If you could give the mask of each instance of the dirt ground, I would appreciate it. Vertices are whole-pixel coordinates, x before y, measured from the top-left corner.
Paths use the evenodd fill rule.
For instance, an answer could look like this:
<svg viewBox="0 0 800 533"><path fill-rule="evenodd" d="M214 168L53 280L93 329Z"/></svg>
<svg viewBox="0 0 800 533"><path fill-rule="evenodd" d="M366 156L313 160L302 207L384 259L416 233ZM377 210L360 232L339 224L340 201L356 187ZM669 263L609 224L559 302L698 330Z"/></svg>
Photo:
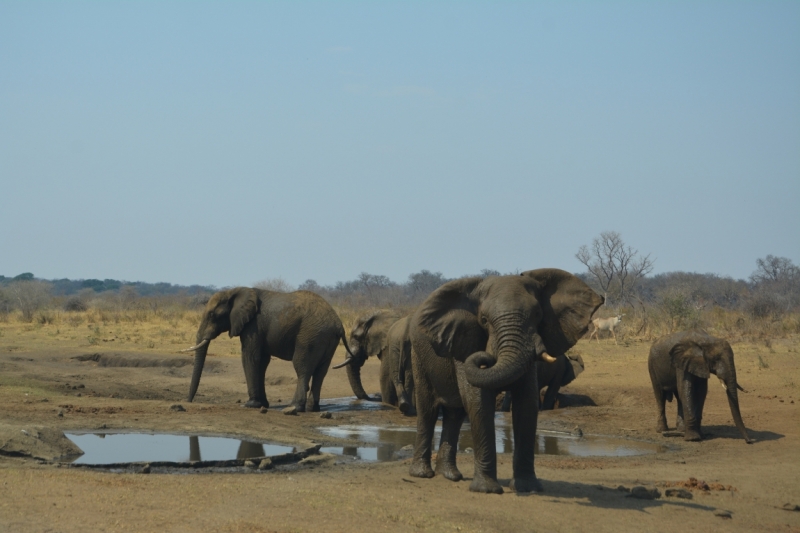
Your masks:
<svg viewBox="0 0 800 533"><path fill-rule="evenodd" d="M467 481L453 483L439 476L426 481L408 476L408 459L381 463L342 460L328 455L315 456L298 464L249 473L125 474L66 467L29 457L0 455L0 531L22 532L150 531L291 532L427 531L496 532L557 531L800 531L800 512L782 508L800 504L800 338L765 343L734 343L739 380L748 393L739 395L744 420L755 443L747 446L734 427L723 391L713 382L703 417L708 438L697 444L655 434L655 408L647 371L648 343L581 340L575 349L585 359L586 371L564 391L567 399L590 399L595 405L565 407L541 414L539 428L564 429L580 428L585 435L601 435L643 440L667 445L665 453L627 457L536 456L536 469L546 491L531 495L482 495L468 492L473 460L467 452L457 458ZM234 436L299 446L315 443L341 446L343 441L323 436L317 428L338 424L415 425L415 421L393 410L340 412L325 420L317 412L288 417L274 408L265 413L240 407L247 393L235 340L213 341L196 401L186 403L192 357L177 352L194 334L189 326L174 343L136 343L117 333L90 328L90 335L70 335L67 326L26 327L0 323L0 444L11 450L21 435L49 435L48 431L154 432ZM267 371L268 397L273 404L286 403L295 388L292 364L274 360ZM323 386L323 398L352 396L344 370L330 370ZM663 496L653 500L631 498L619 485L657 487ZM377 393L379 362L370 360L362 371L367 391ZM692 478L699 481L687 489L693 499L665 497L666 488ZM511 472L511 454L498 455L499 480L507 487ZM670 404L669 420L674 425L674 406ZM344 360L341 346L334 362ZM186 411L170 409L179 402Z"/></svg>

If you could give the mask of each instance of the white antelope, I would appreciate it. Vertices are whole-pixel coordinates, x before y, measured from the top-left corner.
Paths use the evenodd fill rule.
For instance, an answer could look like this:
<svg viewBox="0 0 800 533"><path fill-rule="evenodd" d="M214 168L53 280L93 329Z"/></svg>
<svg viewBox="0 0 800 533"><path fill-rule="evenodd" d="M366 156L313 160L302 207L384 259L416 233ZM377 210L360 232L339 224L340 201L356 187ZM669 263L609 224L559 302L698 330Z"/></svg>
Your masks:
<svg viewBox="0 0 800 533"><path fill-rule="evenodd" d="M624 314L621 314L614 317L606 318L595 318L591 320L595 330L589 335L589 341L594 335L599 344L599 337L598 332L601 330L610 332L613 336L616 344L617 344L616 336L614 330L615 326L620 323Z"/></svg>

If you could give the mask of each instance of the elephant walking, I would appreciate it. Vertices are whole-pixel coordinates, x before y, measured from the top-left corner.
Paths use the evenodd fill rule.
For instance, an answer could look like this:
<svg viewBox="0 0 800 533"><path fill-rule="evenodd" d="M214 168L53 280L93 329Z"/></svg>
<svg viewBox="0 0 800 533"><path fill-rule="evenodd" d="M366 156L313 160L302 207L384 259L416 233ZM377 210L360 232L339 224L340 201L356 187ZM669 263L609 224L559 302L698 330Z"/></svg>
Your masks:
<svg viewBox="0 0 800 533"><path fill-rule="evenodd" d="M240 336L242 361L247 384L249 399L244 406L257 408L269 406L265 389L265 374L272 356L292 362L297 374L297 387L291 404L298 412L319 410L321 386L340 339L344 342L345 348L349 351L341 321L330 305L320 296L307 290L285 293L242 287L216 292L207 303L196 336L196 345L186 351L195 351L195 360L188 401L192 401L197 391L209 343L223 332L228 332L230 337ZM311 405L307 407L307 395Z"/></svg>
<svg viewBox="0 0 800 533"><path fill-rule="evenodd" d="M735 424L747 443L751 443L740 412L737 389L744 391L737 381L732 348L726 340L714 337L702 330L695 329L671 334L657 339L653 344L649 353L648 366L657 406L657 431L662 432L668 430L665 412L665 402L677 398L677 429L684 432L684 439L688 441L700 441L703 436L701 429L702 413L708 389L708 380L711 374L715 374L725 389L729 405Z"/></svg>
<svg viewBox="0 0 800 533"><path fill-rule="evenodd" d="M587 330L591 316L603 302L602 298L576 276L558 269L542 269L524 272L517 276L477 277L454 280L443 285L430 295L411 318L412 363L417 403L417 433L410 473L414 477L431 477L438 473L455 482L463 478L456 465L458 436L465 416L469 415L474 449L474 475L470 491L502 494L503 490L497 480L494 417L496 395L503 390L510 391L514 407L512 413L514 448L512 489L518 492L540 491L542 487L534 472L534 452L538 414L539 392L535 362L541 360L553 363L558 359L548 354L563 355ZM431 464L434 431L440 408L442 412L442 431L435 472Z"/></svg>
<svg viewBox="0 0 800 533"><path fill-rule="evenodd" d="M339 368L346 365L349 382L356 397L365 400L371 400L363 387L361 379L361 369L370 356L376 356L381 360L380 378L381 402L398 407L404 414L414 414L413 402L413 378L411 373L410 350L410 341L408 337L408 318L396 311L383 310L361 317L356 322L351 331L349 345L354 356L333 368Z"/></svg>

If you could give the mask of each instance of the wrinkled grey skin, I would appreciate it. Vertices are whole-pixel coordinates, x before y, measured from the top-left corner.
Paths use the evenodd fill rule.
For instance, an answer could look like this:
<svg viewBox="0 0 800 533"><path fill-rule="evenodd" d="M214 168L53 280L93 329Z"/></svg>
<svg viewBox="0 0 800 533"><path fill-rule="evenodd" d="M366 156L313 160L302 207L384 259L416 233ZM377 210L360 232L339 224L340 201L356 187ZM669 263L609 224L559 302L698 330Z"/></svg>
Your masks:
<svg viewBox="0 0 800 533"><path fill-rule="evenodd" d="M383 310L359 318L351 330L349 343L353 356L347 365L348 378L352 389L357 398L365 400L372 400L364 390L361 379L361 369L369 356L376 356L381 360L380 378L381 402L397 407L405 414L411 415L416 413L413 407L413 378L411 374L410 351L410 342L407 331L408 320L400 312L393 310Z"/></svg>
<svg viewBox="0 0 800 533"><path fill-rule="evenodd" d="M207 303L196 336L197 344L214 339L222 333L228 332L230 337L240 336L242 360L249 396L246 406L256 408L269 406L265 390L265 373L272 356L292 362L298 377L296 391L291 404L300 412L307 410L318 411L322 383L340 339L348 350L343 326L338 316L328 303L319 295L306 291L283 293L242 287L216 292ZM192 401L197 391L208 347L208 343L195 350L195 361L188 401Z"/></svg>
<svg viewBox="0 0 800 533"><path fill-rule="evenodd" d="M382 356L380 378L383 397L383 402L392 405L396 405L403 414L410 416L416 416L414 385L411 358L412 350L410 336L410 315L396 321L390 328L387 335L387 348Z"/></svg>
<svg viewBox="0 0 800 533"><path fill-rule="evenodd" d="M503 493L497 480L494 417L496 395L502 390L510 391L514 407L512 411L514 449L512 489L518 492L541 491L542 487L534 472L534 455L539 399L535 362L542 359L545 352L554 357L565 354L587 330L591 316L604 300L577 277L559 269L541 269L525 272L518 276L478 277L455 280L445 284L431 294L411 318L412 361L417 405L417 433L410 473L414 477L431 477L438 473L455 482L463 478L455 463L459 432L465 416L469 415L474 449L474 476L469 490L487 493ZM431 467L432 441L440 407L443 413L441 441L435 470Z"/></svg>
<svg viewBox="0 0 800 533"><path fill-rule="evenodd" d="M749 438L740 413L737 389L742 390L737 381L732 348L726 340L714 337L699 329L695 329L671 334L657 339L651 348L648 360L648 366L657 406L657 431L662 432L668 430L665 412L665 401L672 401L673 395L677 400L677 429L684 432L684 438L688 441L700 441L703 437L701 426L703 408L708 389L708 380L711 374L715 374L724 385L730 409L736 426L747 443L753 442Z"/></svg>
<svg viewBox="0 0 800 533"><path fill-rule="evenodd" d="M541 361L536 361L537 379L540 391L547 389L540 404L540 410L551 410L555 408L560 388L569 384L584 370L585 366L582 357L577 354L558 354L556 362L552 363ZM501 410L507 412L511 410L511 395L507 392L504 397Z"/></svg>

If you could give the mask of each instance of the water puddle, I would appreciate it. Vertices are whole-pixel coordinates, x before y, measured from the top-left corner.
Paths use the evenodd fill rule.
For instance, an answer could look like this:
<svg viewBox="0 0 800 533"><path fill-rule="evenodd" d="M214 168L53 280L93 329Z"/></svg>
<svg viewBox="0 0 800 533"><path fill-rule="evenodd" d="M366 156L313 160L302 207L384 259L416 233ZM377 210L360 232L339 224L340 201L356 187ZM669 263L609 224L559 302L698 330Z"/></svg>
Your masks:
<svg viewBox="0 0 800 533"><path fill-rule="evenodd" d="M90 464L94 465L147 462L170 462L179 463L242 460L280 455L295 452L293 447L262 443L232 438L159 434L129 433L131 434L67 434L67 437L84 451L84 455L65 461L74 464Z"/></svg>
<svg viewBox="0 0 800 533"><path fill-rule="evenodd" d="M413 446L416 435L416 427L386 427L355 425L344 425L331 427L323 427L318 430L327 436L357 441L367 446L324 447L319 451L354 457L365 461L387 461L410 456L409 446ZM623 457L665 452L666 447L653 443L611 437L589 436L578 437L563 433L539 430L537 434L536 454L565 455L580 457ZM496 449L498 453L511 453L513 449L513 434L510 426L503 417L497 417L495 431ZM473 448L472 437L469 424L465 423L462 427L458 446L460 452L466 452ZM434 446L438 447L441 431L440 422L435 429Z"/></svg>
<svg viewBox="0 0 800 533"><path fill-rule="evenodd" d="M368 411L397 410L396 407L387 405L377 401L358 400L354 395L350 397L334 398L320 400L320 411L336 412L357 411Z"/></svg>

